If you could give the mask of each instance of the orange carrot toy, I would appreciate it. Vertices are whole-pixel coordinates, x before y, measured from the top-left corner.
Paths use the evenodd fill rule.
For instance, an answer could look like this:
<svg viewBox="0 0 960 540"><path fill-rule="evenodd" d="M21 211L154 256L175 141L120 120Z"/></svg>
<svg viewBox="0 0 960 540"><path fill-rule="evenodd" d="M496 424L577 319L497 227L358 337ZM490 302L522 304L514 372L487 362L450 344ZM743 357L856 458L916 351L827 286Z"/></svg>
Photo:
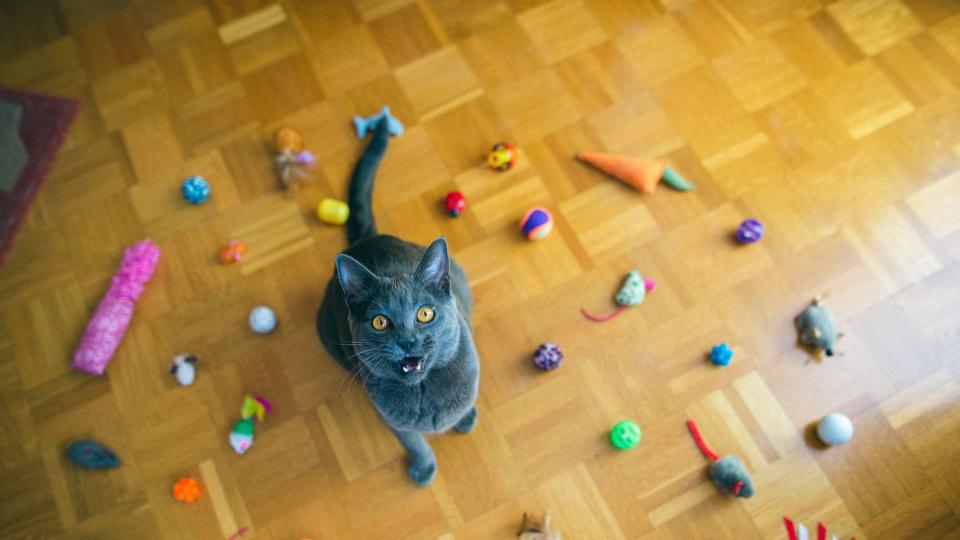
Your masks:
<svg viewBox="0 0 960 540"><path fill-rule="evenodd" d="M653 194L661 178L669 185L675 189L682 191L688 191L694 187L668 166L666 160L639 158L596 152L582 152L577 155L577 158L592 165L602 171L639 191L649 194Z"/></svg>

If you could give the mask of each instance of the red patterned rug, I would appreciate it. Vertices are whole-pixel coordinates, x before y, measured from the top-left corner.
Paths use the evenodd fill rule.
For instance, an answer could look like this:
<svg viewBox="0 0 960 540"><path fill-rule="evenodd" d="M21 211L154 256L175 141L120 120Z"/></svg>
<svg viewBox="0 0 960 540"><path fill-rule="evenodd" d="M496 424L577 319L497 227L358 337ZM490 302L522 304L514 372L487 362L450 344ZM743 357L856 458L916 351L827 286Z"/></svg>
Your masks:
<svg viewBox="0 0 960 540"><path fill-rule="evenodd" d="M0 266L12 244L14 236L50 167L78 110L79 101L9 88L0 87Z"/></svg>

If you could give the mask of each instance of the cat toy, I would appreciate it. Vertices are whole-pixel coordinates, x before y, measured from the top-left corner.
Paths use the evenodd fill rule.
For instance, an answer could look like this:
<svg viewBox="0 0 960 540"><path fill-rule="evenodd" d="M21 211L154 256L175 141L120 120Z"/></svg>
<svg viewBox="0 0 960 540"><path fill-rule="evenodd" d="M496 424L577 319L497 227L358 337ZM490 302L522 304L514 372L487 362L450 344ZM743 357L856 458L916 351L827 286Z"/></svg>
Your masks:
<svg viewBox="0 0 960 540"><path fill-rule="evenodd" d="M91 440L79 440L70 444L67 451L67 456L71 461L80 466L89 469L107 469L119 467L121 463L120 460L114 452L109 448L101 444Z"/></svg>
<svg viewBox="0 0 960 540"><path fill-rule="evenodd" d="M192 176L183 181L181 188L181 193L184 199L191 204L198 205L207 201L211 192L208 182L202 176Z"/></svg>
<svg viewBox="0 0 960 540"><path fill-rule="evenodd" d="M559 367L563 359L563 354L559 346L555 343L549 342L545 342L539 346L533 354L533 363L542 370L546 371L550 371Z"/></svg>
<svg viewBox="0 0 960 540"><path fill-rule="evenodd" d="M276 168L282 187L286 190L296 189L300 182L306 178L315 164L315 156L309 151L304 149L304 143L302 135L299 131L291 127L281 127L275 131L272 138L274 148L277 153L275 160Z"/></svg>
<svg viewBox="0 0 960 540"><path fill-rule="evenodd" d="M368 117L354 116L352 120L358 139L364 139L367 133L373 131L381 118L386 117L388 122L388 133L393 136L398 136L402 135L404 131L404 127L400 121L390 114L389 106L384 105L380 112L374 115Z"/></svg>
<svg viewBox="0 0 960 540"><path fill-rule="evenodd" d="M634 269L629 271L625 277L622 285L615 297L615 302L618 306L613 312L605 316L599 316L591 315L585 308L581 308L581 312L585 318L594 322L602 323L611 320L620 314L628 307L639 305L645 300L646 292L651 291L655 288L655 281L649 278L643 278L638 270Z"/></svg>
<svg viewBox="0 0 960 540"><path fill-rule="evenodd" d="M453 191L448 193L445 199L445 206L448 213L451 217L458 217L465 209L467 205L466 199L462 193L458 191Z"/></svg>
<svg viewBox="0 0 960 540"><path fill-rule="evenodd" d="M846 416L840 413L831 413L824 416L818 423L816 430L818 438L825 444L832 446L836 446L843 445L851 439L854 433L854 428L851 420Z"/></svg>
<svg viewBox="0 0 960 540"><path fill-rule="evenodd" d="M200 489L196 478L190 477L186 477L178 480L173 487L173 496L175 500L186 503L193 503L200 497Z"/></svg>
<svg viewBox="0 0 960 540"><path fill-rule="evenodd" d="M721 343L721 344L713 346L709 355L709 360L715 365L723 367L728 366L732 359L734 353L727 343Z"/></svg>
<svg viewBox="0 0 960 540"><path fill-rule="evenodd" d="M617 423L610 431L610 439L613 446L620 450L629 450L635 448L640 442L642 437L642 433L641 429L637 423L631 420L625 419Z"/></svg>
<svg viewBox="0 0 960 540"><path fill-rule="evenodd" d="M532 241L543 239L552 231L553 225L553 217L549 210L543 207L534 207L526 212L520 222L520 226L521 230L528 239Z"/></svg>
<svg viewBox="0 0 960 540"><path fill-rule="evenodd" d="M788 517L783 517L783 521L786 528L788 540L810 540L809 532L806 526L801 523L796 523ZM817 522L817 540L827 540L827 530L823 523ZM838 537L835 534L831 536L831 540L837 540ZM853 537L851 540L855 540Z"/></svg>
<svg viewBox="0 0 960 540"><path fill-rule="evenodd" d="M349 217L350 209L346 202L330 198L325 198L318 204L317 215L320 220L326 223L334 225L342 225L346 223Z"/></svg>
<svg viewBox="0 0 960 540"><path fill-rule="evenodd" d="M739 243L744 244L749 244L757 242L764 236L765 229L762 223L753 218L749 218L741 223L736 230L735 234Z"/></svg>
<svg viewBox="0 0 960 540"><path fill-rule="evenodd" d="M687 426L698 447L703 454L712 461L708 471L710 477L714 484L724 493L735 497L748 498L755 494L754 484L740 459L732 455L726 455L721 458L711 451L702 438L693 420L687 420Z"/></svg>
<svg viewBox="0 0 960 540"><path fill-rule="evenodd" d="M157 245L149 240L142 240L132 245L125 251L119 268L113 277L110 285L89 322L73 357L72 368L94 375L102 375L126 331L132 316L135 304L142 293L145 285L151 278L160 256L160 251Z"/></svg>
<svg viewBox="0 0 960 540"><path fill-rule="evenodd" d="M835 343L843 334L838 332L832 312L825 304L826 294L820 294L815 297L810 305L802 313L795 317L794 321L799 335L798 339L802 344L815 350L815 358L819 358L819 351L823 350L828 357L833 356Z"/></svg>
<svg viewBox="0 0 960 540"><path fill-rule="evenodd" d="M192 385L195 379L195 365L199 359L195 355L187 354L180 354L175 356L171 367L171 371L178 383L182 386L188 386Z"/></svg>
<svg viewBox="0 0 960 540"><path fill-rule="evenodd" d="M248 319L249 325L253 331L259 334L268 334L274 330L277 324L277 318L273 310L266 306L257 306L251 310Z"/></svg>
<svg viewBox="0 0 960 540"><path fill-rule="evenodd" d="M518 154L514 145L508 142L499 142L494 145L488 153L487 158L487 163L489 167L497 171L502 172L508 171L515 166L517 160Z"/></svg>
<svg viewBox="0 0 960 540"><path fill-rule="evenodd" d="M229 435L229 443L236 453L242 455L253 446L254 439L254 418L261 422L264 421L266 414L272 411L272 406L266 399L259 396L252 396L248 394L244 398L241 408L241 419L234 426Z"/></svg>
<svg viewBox="0 0 960 540"><path fill-rule="evenodd" d="M551 515L548 511L544 517L542 524L531 518L524 512L522 525L518 535L518 540L563 540L560 532L551 526Z"/></svg>
<svg viewBox="0 0 960 540"><path fill-rule="evenodd" d="M235 240L230 240L229 243L220 250L218 257L221 263L227 265L239 262L242 257L247 251L247 247L245 243Z"/></svg>
<svg viewBox="0 0 960 540"><path fill-rule="evenodd" d="M695 188L667 164L666 160L639 158L596 152L582 152L577 154L578 159L587 163L607 174L639 191L652 195L661 179L669 186L680 191L688 191Z"/></svg>

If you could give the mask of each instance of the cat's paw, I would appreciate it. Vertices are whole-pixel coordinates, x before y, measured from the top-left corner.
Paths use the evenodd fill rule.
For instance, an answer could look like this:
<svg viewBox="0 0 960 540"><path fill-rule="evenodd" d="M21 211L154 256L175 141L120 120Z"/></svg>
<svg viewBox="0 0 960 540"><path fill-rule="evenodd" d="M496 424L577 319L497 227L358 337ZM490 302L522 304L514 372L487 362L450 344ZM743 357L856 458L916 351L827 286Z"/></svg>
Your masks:
<svg viewBox="0 0 960 540"><path fill-rule="evenodd" d="M411 463L408 468L408 472L412 480L419 486L424 487L430 484L436 476L436 460L431 460L431 461L419 463Z"/></svg>
<svg viewBox="0 0 960 540"><path fill-rule="evenodd" d="M456 430L462 433L469 433L475 427L478 417L478 412L476 407L472 407L469 412L464 415L457 423L455 426Z"/></svg>

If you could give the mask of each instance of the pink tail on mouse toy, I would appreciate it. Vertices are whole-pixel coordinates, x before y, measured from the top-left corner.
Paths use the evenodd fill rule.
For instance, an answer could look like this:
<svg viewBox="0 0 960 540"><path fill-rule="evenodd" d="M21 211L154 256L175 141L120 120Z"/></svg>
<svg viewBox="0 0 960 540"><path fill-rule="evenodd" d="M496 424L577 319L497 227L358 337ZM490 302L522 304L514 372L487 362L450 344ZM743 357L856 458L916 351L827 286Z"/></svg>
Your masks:
<svg viewBox="0 0 960 540"><path fill-rule="evenodd" d="M142 293L145 285L151 278L160 255L160 251L156 244L149 240L143 240L132 245L124 253L120 267L112 279L111 284L90 320L73 358L72 368L94 375L102 375L126 331L133 313L134 305Z"/></svg>

